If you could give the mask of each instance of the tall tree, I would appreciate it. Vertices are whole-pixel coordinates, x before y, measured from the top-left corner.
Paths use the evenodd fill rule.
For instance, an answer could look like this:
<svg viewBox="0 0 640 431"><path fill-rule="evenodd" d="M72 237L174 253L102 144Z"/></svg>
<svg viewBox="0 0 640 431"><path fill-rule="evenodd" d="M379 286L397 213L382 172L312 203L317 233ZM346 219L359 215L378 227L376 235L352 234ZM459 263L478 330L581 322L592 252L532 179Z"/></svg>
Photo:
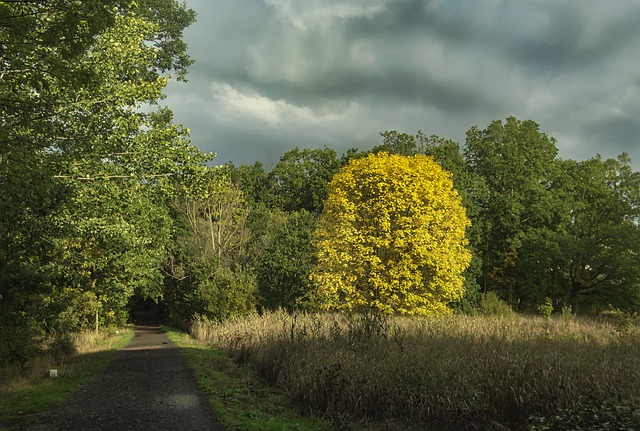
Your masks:
<svg viewBox="0 0 640 431"><path fill-rule="evenodd" d="M228 172L231 181L241 189L247 200L251 203L253 207L260 206L271 208L276 207L276 189L274 183L274 176L269 174L262 163L258 161L251 165L240 164L237 168L233 163L229 163L224 167Z"/></svg>
<svg viewBox="0 0 640 431"><path fill-rule="evenodd" d="M307 306L312 287L309 276L316 263L316 250L312 243L313 233L317 224L317 217L305 210L288 214L283 213L272 217L271 234L256 260L256 275L261 296L261 306L270 309L282 308L291 310L295 308Z"/></svg>
<svg viewBox="0 0 640 431"><path fill-rule="evenodd" d="M483 276L482 283L485 290L497 290L512 304L517 304L526 297L535 286L523 286L518 277L518 268L523 252L523 243L535 238L544 237L544 232L553 231L563 221L559 195L553 192L553 179L556 168L557 149L554 140L540 131L538 124L530 120L522 121L510 116L505 122L495 120L484 130L474 127L468 131L464 154L471 173L482 179L486 187L486 193L476 198L478 217L484 229L481 245L483 256Z"/></svg>
<svg viewBox="0 0 640 431"><path fill-rule="evenodd" d="M0 3L0 144L0 232L8 234L0 242L0 269L11 275L0 280L0 308L11 312L10 318L31 325L32 317L41 312L42 297L60 296L64 286L92 295L104 304L109 303L114 314L120 313L132 288L139 287L145 294L158 295L158 288L149 290L162 257L163 236L170 228L170 222L163 207L179 179L196 174L208 158L188 143L187 130L173 124L170 110L140 111L141 105L156 105L171 74L183 77L190 62L181 39L182 29L194 20L194 12L173 0L160 2L51 0ZM38 325L44 329L57 318L54 312ZM73 309L76 300L67 303Z"/></svg>
<svg viewBox="0 0 640 431"><path fill-rule="evenodd" d="M640 173L632 170L628 155L623 154L617 159L604 160L599 156L582 162L566 161L562 165L566 174L569 207L565 241L562 242L563 265L559 269L566 280L563 300L585 311L602 309L610 305L628 311L637 311L640 303Z"/></svg>
<svg viewBox="0 0 640 431"><path fill-rule="evenodd" d="M415 136L395 131L382 132L383 144L372 149L373 153L384 151L392 154L407 155L424 154L434 159L442 168L451 173L454 187L460 194L468 216L472 221L472 225L467 231L467 238L469 242L469 248L472 253L472 260L470 266L465 272L465 292L464 297L458 305L468 310L479 298L479 286L477 281L481 279L482 269L481 236L484 228L482 219L479 218L477 202L486 197L486 185L482 177L472 172L469 168L460 146L457 142L434 135L428 136L419 130Z"/></svg>
<svg viewBox="0 0 640 431"><path fill-rule="evenodd" d="M465 231L469 224L459 194L454 190L450 176L431 159L422 155L407 157L380 153L353 160L336 174L330 184L330 192L317 228L318 264L312 274L312 279L317 283L319 296L325 299L325 307L348 310L367 308L388 312L407 314L438 315L450 312L449 303L460 298L463 292L463 273L470 261L470 254L466 248Z"/></svg>
<svg viewBox="0 0 640 431"><path fill-rule="evenodd" d="M318 215L321 211L323 203L327 196L327 184L340 166L336 153L333 149L326 147L322 149L301 149L295 148L285 153L269 174L272 179L277 194L282 201L278 204L286 211L296 211L305 210Z"/></svg>
<svg viewBox="0 0 640 431"><path fill-rule="evenodd" d="M244 248L251 234L247 227L247 218L249 214L249 209L242 192L237 185L233 184L223 170L214 168L207 170L205 174L199 177L197 183L188 189L177 204L184 216L188 225L189 234L189 240L194 248L193 254L207 260L213 260L226 266L241 265L247 260Z"/></svg>
<svg viewBox="0 0 640 431"><path fill-rule="evenodd" d="M164 207L168 199L167 195L181 176L190 176L199 170L207 157L189 145L184 128L172 124L172 114L166 107L147 113L138 111L140 103L155 104L161 97L171 69L183 74L184 60L177 52L165 53L161 50L167 44L155 41L160 36L172 39L161 31L160 22L148 21L145 15L157 18L171 11L164 9L152 14L147 10L134 9L116 16L113 25L95 38L94 44L77 61L90 67L96 64L92 82L76 94L77 104L69 102L57 120L63 139L55 140L49 158L59 172L53 177L73 191L75 206L66 206L67 211L58 217L60 224L69 224L74 243L87 244L82 253L92 250L97 252L82 258L90 262L83 269L91 283L84 287L104 298L101 302L110 302L121 315L132 293L157 297L161 294L158 276L169 236L171 222ZM142 201L147 203L146 211L165 216L154 221L155 229L149 229L150 220L145 211L137 208ZM174 66L157 58L167 55L177 58ZM130 235L132 231L147 232L144 237ZM129 217L125 225L121 219L126 213ZM183 9L174 3L175 13ZM135 268L146 268L146 271L130 271ZM105 289L115 284L120 289ZM153 281L156 289L148 289ZM147 287L134 291L135 286ZM107 274L119 274L116 278ZM147 265L140 265L142 259Z"/></svg>

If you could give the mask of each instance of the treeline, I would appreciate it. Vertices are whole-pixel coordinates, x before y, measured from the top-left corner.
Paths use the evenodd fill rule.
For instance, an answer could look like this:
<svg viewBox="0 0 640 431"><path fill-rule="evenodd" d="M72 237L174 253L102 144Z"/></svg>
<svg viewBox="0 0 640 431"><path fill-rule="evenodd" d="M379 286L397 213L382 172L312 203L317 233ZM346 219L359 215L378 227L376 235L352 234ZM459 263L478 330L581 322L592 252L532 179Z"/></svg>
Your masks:
<svg viewBox="0 0 640 431"><path fill-rule="evenodd" d="M466 234L474 257L466 275L465 297L452 306L461 312L470 312L477 308L483 294L491 292L519 312L538 312L541 306L578 313L596 313L613 309L629 312L637 312L640 301L640 174L633 171L627 154L606 161L599 156L580 162L559 158L555 140L540 132L538 123L510 118L503 121L494 121L484 129L470 128L465 145L435 136L427 136L420 132L415 136L394 131L382 133L382 143L368 151L351 150L339 157L331 148L289 150L270 171L260 164L224 167L233 186L243 193L246 205L243 220L250 232L241 258L232 263L255 275L258 307L290 309L315 306L308 293L314 289L309 280L310 271L316 264L313 234L332 175L352 159L381 151L403 155L427 154L452 174L455 187L460 192L472 225Z"/></svg>
<svg viewBox="0 0 640 431"><path fill-rule="evenodd" d="M317 261L313 236L331 177L350 160L378 151L402 155L427 154L451 173L473 225L467 233L473 260L467 272L465 298L452 306L461 311L472 311L484 293L493 292L517 310L530 311L545 303L586 313L611 307L626 311L638 310L640 289L640 173L634 172L626 154L613 161L597 157L581 162L559 159L554 140L539 131L537 123L513 118L470 129L464 145L434 136L384 132L381 144L368 151L351 150L340 156L331 148L297 149L286 152L270 170L261 164L211 167L211 157L189 144L187 129L173 123L171 110L158 106L169 78L183 79L190 63L181 31L195 20L195 13L174 0L97 1L0 2L0 363L25 362L42 349L73 349L68 336L72 331L125 323L136 301L147 299L163 303L171 323L186 327L197 314L218 320L256 310L315 308L309 276Z"/></svg>

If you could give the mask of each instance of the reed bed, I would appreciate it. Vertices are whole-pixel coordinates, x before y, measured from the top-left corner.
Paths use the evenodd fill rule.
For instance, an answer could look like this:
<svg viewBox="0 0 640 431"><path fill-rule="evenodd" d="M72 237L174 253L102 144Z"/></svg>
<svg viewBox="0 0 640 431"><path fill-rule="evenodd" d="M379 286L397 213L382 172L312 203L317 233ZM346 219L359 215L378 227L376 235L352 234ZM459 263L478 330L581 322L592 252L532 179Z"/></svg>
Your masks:
<svg viewBox="0 0 640 431"><path fill-rule="evenodd" d="M593 423L593 416L620 423L610 429L640 426L640 418L635 412L640 405L640 337L633 327L622 330L613 323L577 318L548 318L516 315L506 318L479 316L454 316L438 319L387 317L376 315L313 314L274 312L220 323L198 320L192 325L192 336L226 351L239 363L254 367L262 378L289 394L303 409L333 420L381 421L401 418L416 423L437 423L457 429L552 429L563 421Z"/></svg>

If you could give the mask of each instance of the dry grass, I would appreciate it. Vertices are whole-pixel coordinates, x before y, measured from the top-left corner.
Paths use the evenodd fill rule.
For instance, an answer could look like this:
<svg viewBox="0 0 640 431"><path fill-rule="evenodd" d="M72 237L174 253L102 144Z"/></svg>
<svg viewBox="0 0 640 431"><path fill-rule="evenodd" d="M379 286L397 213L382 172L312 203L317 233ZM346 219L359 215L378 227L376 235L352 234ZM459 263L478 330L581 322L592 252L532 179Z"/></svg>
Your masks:
<svg viewBox="0 0 640 431"><path fill-rule="evenodd" d="M41 382L48 374L50 369L64 369L67 364L73 357L111 350L114 345L122 342L121 337L114 337L116 331L112 332L106 331L97 334L93 331L88 331L72 334L71 333L66 341L67 345L64 349L55 348L52 341L47 346L43 346L44 353L33 358L23 365L13 365L0 370L0 378L4 381L0 388L0 393L6 393L15 392ZM66 371L60 370L61 374Z"/></svg>
<svg viewBox="0 0 640 431"><path fill-rule="evenodd" d="M499 424L524 427L533 417L544 418L590 405L599 406L608 403L633 409L640 406L640 337L634 328L626 327L623 332L614 324L578 318L551 318L516 316L501 318L477 316L456 316L440 319L406 318L383 318L374 315L308 314L291 315L280 312L230 321L219 324L201 321L193 324L192 335L198 339L225 350L239 362L253 365L265 380L285 391L303 408L317 415L337 420L388 420L396 418L410 419L416 423L437 422L467 429L495 427Z"/></svg>

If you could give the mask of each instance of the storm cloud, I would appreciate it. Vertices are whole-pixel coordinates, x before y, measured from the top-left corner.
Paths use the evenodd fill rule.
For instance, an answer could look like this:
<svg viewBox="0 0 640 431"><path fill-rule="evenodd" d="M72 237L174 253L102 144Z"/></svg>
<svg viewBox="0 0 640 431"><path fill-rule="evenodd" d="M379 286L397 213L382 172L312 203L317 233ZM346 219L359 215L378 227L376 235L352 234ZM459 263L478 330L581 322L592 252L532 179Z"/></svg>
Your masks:
<svg viewBox="0 0 640 431"><path fill-rule="evenodd" d="M390 129L414 134L420 130L464 143L465 133L471 126L485 127L493 120L514 116L539 122L542 131L556 138L561 157L582 160L599 154L609 158L628 151L637 170L640 165L640 25L640 0L581 1L463 0L186 0L186 5L198 12L198 21L184 33L194 60L187 83L170 83L166 104L174 110L176 121L191 129L193 143L205 151L218 153L217 162L274 164L284 152L296 146L302 148L334 147L339 154L350 148L368 149L380 143L379 133Z"/></svg>

